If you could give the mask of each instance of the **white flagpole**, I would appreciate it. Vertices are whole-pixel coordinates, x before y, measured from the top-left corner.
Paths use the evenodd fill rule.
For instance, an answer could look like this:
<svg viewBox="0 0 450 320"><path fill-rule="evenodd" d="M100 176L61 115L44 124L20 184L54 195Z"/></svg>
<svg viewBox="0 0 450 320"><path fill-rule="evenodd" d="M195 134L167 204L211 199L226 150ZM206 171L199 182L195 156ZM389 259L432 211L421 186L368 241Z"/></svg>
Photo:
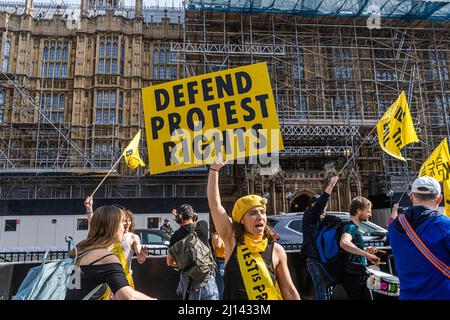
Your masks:
<svg viewBox="0 0 450 320"><path fill-rule="evenodd" d="M121 155L109 171L100 183L93 192L90 196L90 197L94 197L93 196L95 193L106 179L108 176L119 162L123 156L123 152Z"/></svg>

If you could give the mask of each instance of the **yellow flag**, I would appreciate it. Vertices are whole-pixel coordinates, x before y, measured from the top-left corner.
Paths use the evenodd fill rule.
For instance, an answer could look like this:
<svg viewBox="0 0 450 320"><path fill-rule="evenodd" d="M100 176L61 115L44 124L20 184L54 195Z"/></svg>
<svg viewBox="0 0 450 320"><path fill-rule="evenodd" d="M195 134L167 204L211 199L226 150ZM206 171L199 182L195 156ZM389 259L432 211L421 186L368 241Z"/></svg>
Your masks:
<svg viewBox="0 0 450 320"><path fill-rule="evenodd" d="M401 160L406 161L406 160L401 154L401 149L408 144L419 141L413 125L412 119L404 91L403 90L398 98L390 107L379 121L377 127L378 138L381 148L390 155Z"/></svg>
<svg viewBox="0 0 450 320"><path fill-rule="evenodd" d="M447 140L445 137L444 139L428 158L422 165L419 172L419 177L426 176L433 177L439 181L450 180L450 158Z"/></svg>
<svg viewBox="0 0 450 320"><path fill-rule="evenodd" d="M132 169L136 169L139 165L141 166L145 166L145 162L140 158L139 153L138 147L141 135L141 131L140 129L133 139L125 149L123 152L123 155L128 166Z"/></svg>
<svg viewBox="0 0 450 320"><path fill-rule="evenodd" d="M450 217L450 180L447 180L443 182L444 188L444 205L445 209L444 214L449 217Z"/></svg>

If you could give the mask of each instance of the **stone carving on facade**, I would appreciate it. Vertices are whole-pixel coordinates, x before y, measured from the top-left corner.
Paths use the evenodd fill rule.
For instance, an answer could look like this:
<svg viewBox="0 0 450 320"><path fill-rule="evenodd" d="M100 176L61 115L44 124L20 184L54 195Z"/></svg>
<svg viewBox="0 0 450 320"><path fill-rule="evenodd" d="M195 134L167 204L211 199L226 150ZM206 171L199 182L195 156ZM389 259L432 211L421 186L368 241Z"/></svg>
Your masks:
<svg viewBox="0 0 450 320"><path fill-rule="evenodd" d="M285 175L283 171L281 171L277 173L273 178L275 181L275 189L277 193L282 193L285 183Z"/></svg>
<svg viewBox="0 0 450 320"><path fill-rule="evenodd" d="M264 180L263 182L263 177L257 173L258 174L255 174L253 178L254 184L255 195L256 194L260 194L260 196L263 192L263 186Z"/></svg>

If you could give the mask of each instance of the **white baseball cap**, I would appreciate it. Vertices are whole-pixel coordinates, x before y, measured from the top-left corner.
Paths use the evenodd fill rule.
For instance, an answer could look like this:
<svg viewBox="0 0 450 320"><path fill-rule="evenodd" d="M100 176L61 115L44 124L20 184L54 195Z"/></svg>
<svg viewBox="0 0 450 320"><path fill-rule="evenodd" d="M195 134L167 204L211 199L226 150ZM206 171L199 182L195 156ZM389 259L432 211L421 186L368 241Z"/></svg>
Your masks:
<svg viewBox="0 0 450 320"><path fill-rule="evenodd" d="M413 183L411 191L412 193L425 194L432 194L439 195L441 192L441 188L439 182L434 178L426 176L422 177L420 177L416 179Z"/></svg>

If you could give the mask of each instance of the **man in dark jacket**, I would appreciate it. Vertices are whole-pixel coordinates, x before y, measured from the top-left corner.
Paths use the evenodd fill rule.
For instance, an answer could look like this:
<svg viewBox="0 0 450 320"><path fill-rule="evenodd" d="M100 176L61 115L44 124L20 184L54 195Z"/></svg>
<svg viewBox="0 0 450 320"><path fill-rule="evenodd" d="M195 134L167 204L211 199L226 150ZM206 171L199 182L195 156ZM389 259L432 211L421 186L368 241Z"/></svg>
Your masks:
<svg viewBox="0 0 450 320"><path fill-rule="evenodd" d="M170 226L170 221L168 219L164 219L164 223L163 224L160 228L160 230L164 231L171 237L174 232L174 231L171 225Z"/></svg>
<svg viewBox="0 0 450 320"><path fill-rule="evenodd" d="M326 287L321 279L319 271L319 258L314 246L314 240L319 228L320 221L324 217L328 200L331 193L338 180L338 176L334 176L330 180L329 184L321 196L315 195L311 196L308 207L303 216L302 223L303 242L300 254L306 257L307 269L310 275L315 288L315 300L330 300L329 288Z"/></svg>
<svg viewBox="0 0 450 320"><path fill-rule="evenodd" d="M199 239L209 248L209 234L208 225L205 220L197 221L198 217L191 205L187 204L184 204L180 206L173 212L175 221L179 224L180 228L174 232L171 237L169 247L174 246L179 241L188 236L193 228ZM214 269L211 269L211 271L202 282L197 282L189 278L184 272L180 271L180 280L177 289L177 294L181 296L185 300L219 300L219 294L215 279ZM177 268L178 266L168 250L166 261L168 266Z"/></svg>
<svg viewBox="0 0 450 320"><path fill-rule="evenodd" d="M400 281L400 300L450 300L450 278L442 272L424 256L406 234L398 218L389 225L388 233L395 261L396 270ZM430 177L420 177L415 180L412 186L410 197L413 206L407 209L405 216L411 227L424 244L434 256L448 266L450 265L450 218L437 213L437 208L442 199L440 183L435 179Z"/></svg>

